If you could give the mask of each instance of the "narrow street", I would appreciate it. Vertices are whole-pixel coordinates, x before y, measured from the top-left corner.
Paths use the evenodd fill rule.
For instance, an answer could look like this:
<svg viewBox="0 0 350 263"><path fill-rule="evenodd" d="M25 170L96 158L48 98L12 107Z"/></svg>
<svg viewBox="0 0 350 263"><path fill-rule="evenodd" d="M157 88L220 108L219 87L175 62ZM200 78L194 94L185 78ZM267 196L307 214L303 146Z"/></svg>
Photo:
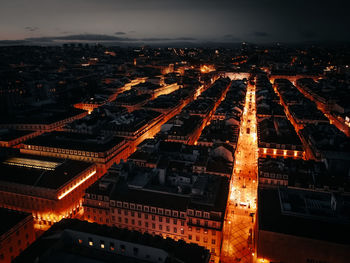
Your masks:
<svg viewBox="0 0 350 263"><path fill-rule="evenodd" d="M227 263L230 262L253 262L254 254L253 239L257 197L257 163L258 153L257 136L256 117L255 94L255 85L248 84L244 111L241 122L240 132L235 157L235 163L230 185L230 194L227 206L227 212L223 230L224 235L221 252L221 262Z"/></svg>

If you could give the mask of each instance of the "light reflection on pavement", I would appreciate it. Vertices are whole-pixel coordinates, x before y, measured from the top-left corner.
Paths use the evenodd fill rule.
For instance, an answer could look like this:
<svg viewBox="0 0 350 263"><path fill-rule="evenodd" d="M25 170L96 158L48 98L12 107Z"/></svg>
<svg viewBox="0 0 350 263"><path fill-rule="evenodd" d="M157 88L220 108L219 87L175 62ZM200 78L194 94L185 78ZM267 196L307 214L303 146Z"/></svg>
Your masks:
<svg viewBox="0 0 350 263"><path fill-rule="evenodd" d="M235 156L235 162L233 174L230 184L230 192L227 207L226 217L223 229L223 240L221 252L221 262L253 262L253 256L254 251L253 244L253 240L257 195L257 165L258 153L257 138L256 117L255 94L255 85L248 84L245 104Z"/></svg>

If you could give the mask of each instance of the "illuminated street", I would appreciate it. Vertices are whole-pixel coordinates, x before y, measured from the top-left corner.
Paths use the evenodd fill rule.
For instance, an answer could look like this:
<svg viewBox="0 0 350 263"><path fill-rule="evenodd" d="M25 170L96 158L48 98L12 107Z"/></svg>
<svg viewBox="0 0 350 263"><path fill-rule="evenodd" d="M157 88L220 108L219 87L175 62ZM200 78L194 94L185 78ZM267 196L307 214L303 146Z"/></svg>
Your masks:
<svg viewBox="0 0 350 263"><path fill-rule="evenodd" d="M255 86L248 84L244 111L241 122L240 132L235 157L235 162L233 174L230 185L230 193L223 233L224 233L221 255L222 262L252 262L252 256L254 252L252 247L255 212L256 212L257 172L257 160L258 154L256 129Z"/></svg>

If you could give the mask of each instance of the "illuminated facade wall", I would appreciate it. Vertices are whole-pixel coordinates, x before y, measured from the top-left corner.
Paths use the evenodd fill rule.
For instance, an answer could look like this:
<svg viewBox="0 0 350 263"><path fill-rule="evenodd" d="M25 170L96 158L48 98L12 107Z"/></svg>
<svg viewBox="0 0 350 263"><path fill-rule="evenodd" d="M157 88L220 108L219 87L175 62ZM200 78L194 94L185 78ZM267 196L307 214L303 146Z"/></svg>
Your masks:
<svg viewBox="0 0 350 263"><path fill-rule="evenodd" d="M304 152L300 147L296 148L294 145L294 149L286 149L286 147L281 146L280 148L274 147L275 148L270 147L270 144L266 143L259 143L259 157L264 157L268 156L275 157L281 156L279 157L291 158L300 159L304 157Z"/></svg>
<svg viewBox="0 0 350 263"><path fill-rule="evenodd" d="M211 251L213 261L218 262L220 253L222 238L222 214L208 211L201 211L190 209L183 211L172 210L168 209L112 200L105 196L89 194L86 194L84 201L84 219L90 222L95 222L101 224L134 230L144 233L146 232L151 234L164 236L164 238L169 237L176 240L183 240L189 243L195 243L206 248Z"/></svg>
<svg viewBox="0 0 350 263"><path fill-rule="evenodd" d="M23 124L19 123L13 124L0 124L0 129L3 128L7 128L21 130L34 130L43 132L47 132L52 131L58 129L62 127L66 124L74 121L75 120L80 119L84 117L88 114L86 111L75 116L49 124L34 124L36 123L28 124Z"/></svg>
<svg viewBox="0 0 350 263"><path fill-rule="evenodd" d="M28 215L25 219L20 222L6 232L0 236L0 263L9 263L25 249L32 243L34 242L36 238L34 228L34 223L32 215Z"/></svg>
<svg viewBox="0 0 350 263"><path fill-rule="evenodd" d="M88 169L78 174L72 179L57 189L38 187L34 185L25 185L2 181L0 187L0 205L5 208L27 212L32 214L35 220L36 228L44 229L53 223L58 221L63 218L68 217L74 217L80 211L82 203L82 199L85 189L97 180L98 176L96 172L96 166L92 163Z"/></svg>
<svg viewBox="0 0 350 263"><path fill-rule="evenodd" d="M67 149L32 145L23 144L21 147L20 152L26 154L32 154L36 155L54 157L64 159L78 160L83 161L96 163L97 167L97 172L99 176L102 176L113 163L119 163L121 159L126 159L131 154L131 150L129 145L126 141L122 141L120 144L116 145L107 151L105 152L97 152L83 151L71 149Z"/></svg>

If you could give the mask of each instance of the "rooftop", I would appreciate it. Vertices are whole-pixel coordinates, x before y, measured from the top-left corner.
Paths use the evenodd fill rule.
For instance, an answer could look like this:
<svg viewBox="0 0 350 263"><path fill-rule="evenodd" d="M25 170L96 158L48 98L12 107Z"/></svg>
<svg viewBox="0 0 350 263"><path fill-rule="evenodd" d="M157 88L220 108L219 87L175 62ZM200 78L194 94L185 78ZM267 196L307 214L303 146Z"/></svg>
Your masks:
<svg viewBox="0 0 350 263"><path fill-rule="evenodd" d="M80 245L77 243L72 244L70 238L63 239L70 236L68 230L70 230L103 237L107 237L126 242L160 249L168 253L168 256L165 262L169 262L198 263L207 262L209 258L209 251L195 244L188 244L183 241L175 241L169 238L165 239L159 236L153 236L134 231L101 225L95 223L91 223L74 219L64 219L54 225L47 231L36 241L23 252L19 257L15 259L15 262L36 262L36 258L40 258L40 262L51 262L48 258L52 260L57 256L57 251L64 253L72 257L79 262L128 262L145 262L145 260L135 258L132 260L126 256L124 256L119 253L110 253L101 251L97 254L96 249L83 249L84 245ZM73 249L78 247L79 245L80 249Z"/></svg>
<svg viewBox="0 0 350 263"><path fill-rule="evenodd" d="M11 210L4 208L0 208L0 216L1 220L0 229L0 236L4 234L21 222L23 220L32 214L23 212Z"/></svg>
<svg viewBox="0 0 350 263"><path fill-rule="evenodd" d="M13 157L8 157L0 161L0 181L10 183L21 184L36 187L41 187L53 189L57 189L69 181L82 172L94 165L90 163L72 160L66 160L48 157L25 155L21 155Z"/></svg>
<svg viewBox="0 0 350 263"><path fill-rule="evenodd" d="M319 240L343 244L350 244L348 237L339 233L348 233L350 230L350 198L344 195L332 196L332 193L283 188L278 189L259 189L258 198L259 208L259 229L261 230Z"/></svg>
<svg viewBox="0 0 350 263"><path fill-rule="evenodd" d="M121 143L124 139L120 137L113 137L93 135L74 133L65 132L61 132L53 131L55 132L45 133L32 139L25 141L24 144L29 145L41 146L46 147L51 147L65 149L69 149L83 151L100 152L104 152L109 150L115 146Z"/></svg>

